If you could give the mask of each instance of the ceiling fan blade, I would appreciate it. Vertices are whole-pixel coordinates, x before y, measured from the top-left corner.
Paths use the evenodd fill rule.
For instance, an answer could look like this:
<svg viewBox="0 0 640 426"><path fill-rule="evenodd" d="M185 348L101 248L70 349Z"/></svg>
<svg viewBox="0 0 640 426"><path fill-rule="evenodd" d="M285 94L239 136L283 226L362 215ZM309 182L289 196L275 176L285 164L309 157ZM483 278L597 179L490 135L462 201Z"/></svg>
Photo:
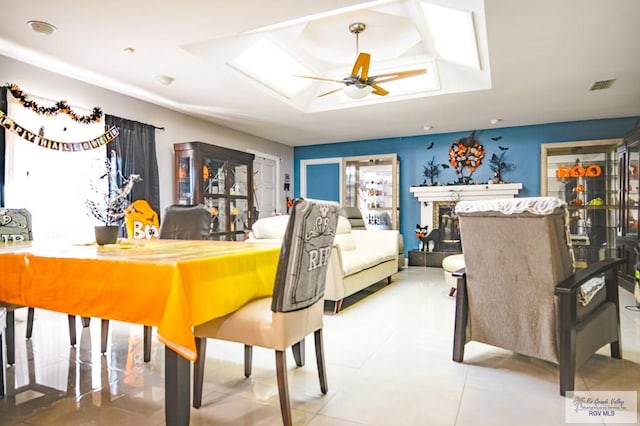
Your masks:
<svg viewBox="0 0 640 426"><path fill-rule="evenodd" d="M369 53L361 52L355 62L352 71L351 76L359 76L361 80L366 81L368 77L368 73L369 69L371 55Z"/></svg>
<svg viewBox="0 0 640 426"><path fill-rule="evenodd" d="M325 93L319 95L316 97L323 97L340 91L344 89L344 87L336 89L335 89Z"/></svg>
<svg viewBox="0 0 640 426"><path fill-rule="evenodd" d="M370 81L374 81L377 83L382 83L396 80L415 76L427 73L427 69L418 69L416 70L412 70L402 71L390 73L376 75L369 78Z"/></svg>
<svg viewBox="0 0 640 426"><path fill-rule="evenodd" d="M389 92L385 89L376 84L372 83L368 85L375 89L374 90L372 93L380 96L384 96L388 94Z"/></svg>
<svg viewBox="0 0 640 426"><path fill-rule="evenodd" d="M293 76L298 77L312 79L324 81L334 82L339 83L343 83L344 85L345 81L343 80L333 79L321 77L309 76L299 75L295 75Z"/></svg>

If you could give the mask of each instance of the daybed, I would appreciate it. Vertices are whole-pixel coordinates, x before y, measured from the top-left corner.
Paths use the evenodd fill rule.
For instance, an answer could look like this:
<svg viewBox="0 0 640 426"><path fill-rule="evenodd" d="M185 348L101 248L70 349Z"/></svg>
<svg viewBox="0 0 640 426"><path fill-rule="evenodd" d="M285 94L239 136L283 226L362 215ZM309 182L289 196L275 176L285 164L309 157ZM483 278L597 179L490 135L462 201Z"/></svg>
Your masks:
<svg viewBox="0 0 640 426"><path fill-rule="evenodd" d="M389 284L392 276L398 269L398 230L352 230L350 223L346 218L340 216L327 274L325 300L333 303L333 312L338 314L345 298L386 278ZM288 219L286 215L260 219L253 224L248 241L269 242L278 242L282 240Z"/></svg>

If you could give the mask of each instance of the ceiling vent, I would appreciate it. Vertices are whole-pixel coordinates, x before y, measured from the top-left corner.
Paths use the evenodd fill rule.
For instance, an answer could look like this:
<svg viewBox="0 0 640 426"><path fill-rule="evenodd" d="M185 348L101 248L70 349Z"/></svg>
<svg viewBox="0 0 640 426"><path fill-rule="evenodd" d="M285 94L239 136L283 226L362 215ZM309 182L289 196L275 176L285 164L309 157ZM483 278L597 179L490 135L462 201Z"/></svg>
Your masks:
<svg viewBox="0 0 640 426"><path fill-rule="evenodd" d="M597 81L592 84L589 89L589 91L593 91L597 90L608 89L612 86L616 79L611 79L609 80L603 80Z"/></svg>

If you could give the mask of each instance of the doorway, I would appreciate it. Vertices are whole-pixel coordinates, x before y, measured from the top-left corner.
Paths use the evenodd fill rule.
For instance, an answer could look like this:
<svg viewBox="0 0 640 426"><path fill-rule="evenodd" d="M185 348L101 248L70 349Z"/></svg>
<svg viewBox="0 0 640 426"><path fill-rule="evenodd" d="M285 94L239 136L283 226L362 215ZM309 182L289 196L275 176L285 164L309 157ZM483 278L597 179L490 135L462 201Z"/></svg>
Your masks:
<svg viewBox="0 0 640 426"><path fill-rule="evenodd" d="M254 215L254 221L262 218L271 216L275 212L282 213L283 209L278 210L280 205L279 194L279 178L280 158L262 153L254 152L255 157L253 162L254 202L254 208L257 214Z"/></svg>

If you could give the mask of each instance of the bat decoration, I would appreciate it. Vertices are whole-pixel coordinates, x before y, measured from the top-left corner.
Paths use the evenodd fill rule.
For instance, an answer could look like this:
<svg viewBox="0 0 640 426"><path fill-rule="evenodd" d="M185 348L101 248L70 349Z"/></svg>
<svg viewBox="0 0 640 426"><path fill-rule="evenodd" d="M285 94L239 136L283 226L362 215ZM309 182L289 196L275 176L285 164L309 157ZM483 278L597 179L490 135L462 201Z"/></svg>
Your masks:
<svg viewBox="0 0 640 426"><path fill-rule="evenodd" d="M447 164L441 164L441 167L444 169L448 169L450 166Z"/></svg>
<svg viewBox="0 0 640 426"><path fill-rule="evenodd" d="M499 146L499 148L501 151L505 151L509 149L508 147Z"/></svg>
<svg viewBox="0 0 640 426"><path fill-rule="evenodd" d="M496 137L495 137L490 138L494 141L499 141L502 137L503 136L498 136Z"/></svg>
<svg viewBox="0 0 640 426"><path fill-rule="evenodd" d="M432 143L426 148L428 150L433 148L434 146L434 142L430 142Z"/></svg>

